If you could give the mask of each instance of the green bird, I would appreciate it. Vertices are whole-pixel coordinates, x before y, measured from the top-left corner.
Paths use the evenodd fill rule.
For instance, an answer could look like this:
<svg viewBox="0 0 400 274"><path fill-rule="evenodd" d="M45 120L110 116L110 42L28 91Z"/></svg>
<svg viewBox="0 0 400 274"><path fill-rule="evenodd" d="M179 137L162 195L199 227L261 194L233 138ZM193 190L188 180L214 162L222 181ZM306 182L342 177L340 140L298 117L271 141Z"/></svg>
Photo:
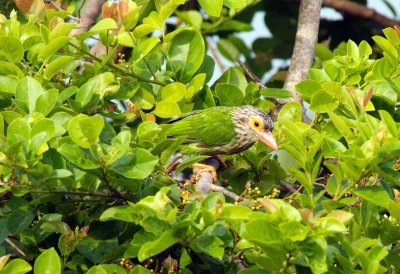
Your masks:
<svg viewBox="0 0 400 274"><path fill-rule="evenodd" d="M253 106L231 107L225 107L219 106L191 113L172 122L167 132L168 137L173 139L185 136L186 138L183 143L180 150L181 154L194 154L215 156L221 154L235 154L245 150L252 146L257 140L261 141L273 150L277 150L278 148L276 141L272 134L273 126L273 121L265 112Z"/></svg>

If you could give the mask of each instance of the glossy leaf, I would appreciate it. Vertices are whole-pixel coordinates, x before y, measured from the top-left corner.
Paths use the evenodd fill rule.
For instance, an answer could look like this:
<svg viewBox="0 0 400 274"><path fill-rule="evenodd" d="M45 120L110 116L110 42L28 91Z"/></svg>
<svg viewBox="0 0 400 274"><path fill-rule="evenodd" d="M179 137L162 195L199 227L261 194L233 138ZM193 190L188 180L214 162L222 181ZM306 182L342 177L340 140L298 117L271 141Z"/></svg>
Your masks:
<svg viewBox="0 0 400 274"><path fill-rule="evenodd" d="M132 154L123 157L116 162L112 165L112 169L124 176L131 179L143 179L150 175L158 161L158 158L153 155L146 150L140 148L136 148Z"/></svg>
<svg viewBox="0 0 400 274"><path fill-rule="evenodd" d="M61 262L59 257L57 253L54 248L51 248L41 253L37 258L34 265L34 272L37 273L55 273L53 274L61 273Z"/></svg>

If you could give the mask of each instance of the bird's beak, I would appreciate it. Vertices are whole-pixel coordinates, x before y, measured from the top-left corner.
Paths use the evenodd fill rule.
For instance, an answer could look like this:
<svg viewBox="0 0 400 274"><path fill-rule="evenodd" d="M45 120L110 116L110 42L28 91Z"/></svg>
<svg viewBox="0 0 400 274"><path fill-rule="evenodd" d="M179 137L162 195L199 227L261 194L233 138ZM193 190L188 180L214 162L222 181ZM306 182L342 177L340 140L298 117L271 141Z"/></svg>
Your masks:
<svg viewBox="0 0 400 274"><path fill-rule="evenodd" d="M257 135L258 139L261 141L273 150L278 150L278 146L276 141L272 133L268 131L260 131L262 132L258 132Z"/></svg>

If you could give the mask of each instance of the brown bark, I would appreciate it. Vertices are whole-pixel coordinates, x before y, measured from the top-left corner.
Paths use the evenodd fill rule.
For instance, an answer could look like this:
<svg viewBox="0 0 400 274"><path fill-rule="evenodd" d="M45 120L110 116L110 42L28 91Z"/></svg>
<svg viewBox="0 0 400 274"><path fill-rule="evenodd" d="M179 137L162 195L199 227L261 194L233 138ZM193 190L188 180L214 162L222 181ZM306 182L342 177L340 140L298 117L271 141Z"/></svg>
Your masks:
<svg viewBox="0 0 400 274"><path fill-rule="evenodd" d="M355 16L361 17L375 22L383 26L388 27L392 27L396 25L400 24L400 22L387 17L370 8L355 2L347 0L323 0L323 6L330 7L340 12L343 12Z"/></svg>
<svg viewBox="0 0 400 274"><path fill-rule="evenodd" d="M284 84L284 88L290 91L293 96L293 100L302 103L300 95L294 88L297 83L307 78L307 71L311 66L313 61L315 46L317 41L320 18L320 11L322 3L322 0L302 0L300 4L298 24L297 29L295 43L290 66ZM310 121L303 110L303 121L307 122Z"/></svg>
<svg viewBox="0 0 400 274"><path fill-rule="evenodd" d="M71 31L70 35L72 36L88 31L95 21L98 16L101 12L101 8L105 0L87 0L85 6L83 7L83 11L80 16L81 22Z"/></svg>

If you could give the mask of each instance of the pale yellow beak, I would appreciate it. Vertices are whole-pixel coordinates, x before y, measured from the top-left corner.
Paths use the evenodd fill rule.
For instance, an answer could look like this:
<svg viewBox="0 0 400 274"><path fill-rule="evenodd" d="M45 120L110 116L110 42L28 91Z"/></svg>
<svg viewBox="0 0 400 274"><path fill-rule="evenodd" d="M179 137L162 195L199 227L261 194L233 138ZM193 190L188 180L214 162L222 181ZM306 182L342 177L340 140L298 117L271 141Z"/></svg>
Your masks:
<svg viewBox="0 0 400 274"><path fill-rule="evenodd" d="M268 131L260 131L256 133L258 139L273 150L278 150L278 146L276 141L272 133Z"/></svg>

